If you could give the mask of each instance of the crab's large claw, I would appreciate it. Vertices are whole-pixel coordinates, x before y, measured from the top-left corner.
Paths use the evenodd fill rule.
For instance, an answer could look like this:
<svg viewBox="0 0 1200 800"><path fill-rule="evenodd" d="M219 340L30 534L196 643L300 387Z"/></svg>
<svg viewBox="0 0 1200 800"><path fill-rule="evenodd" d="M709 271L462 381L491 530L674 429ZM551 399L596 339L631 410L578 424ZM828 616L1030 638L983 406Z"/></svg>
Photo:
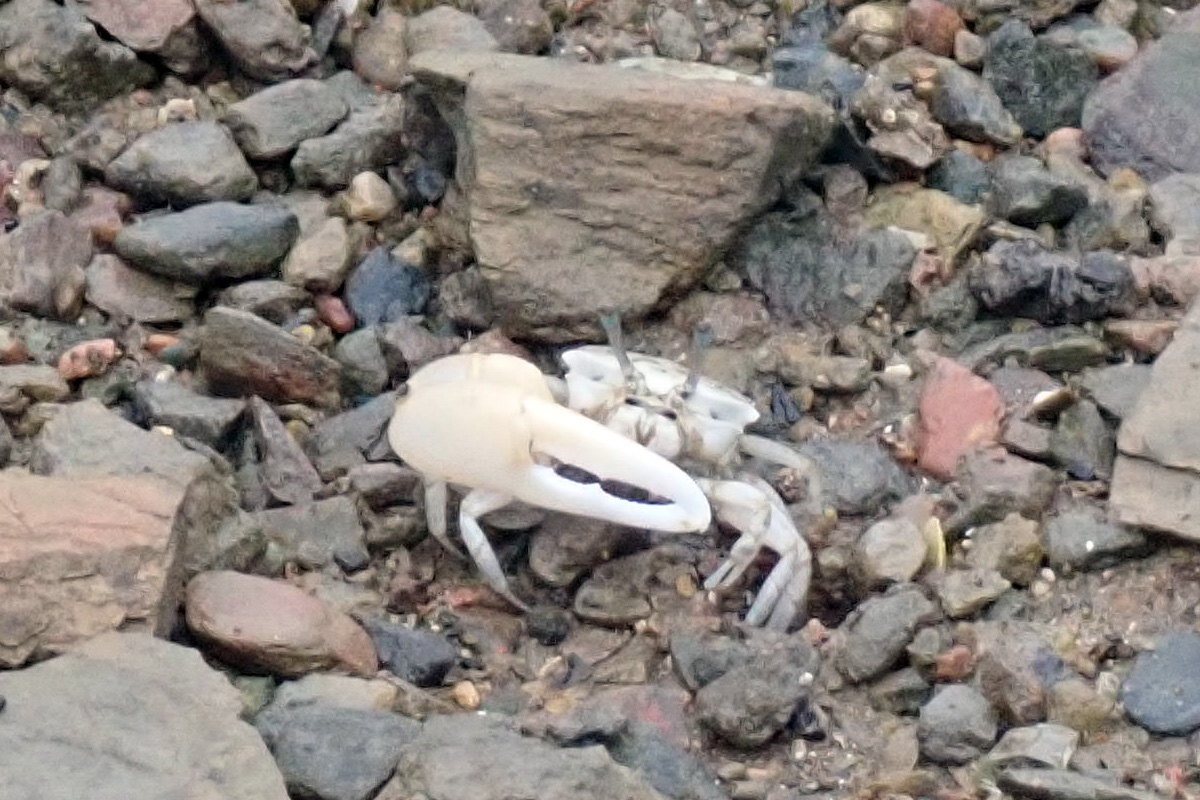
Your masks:
<svg viewBox="0 0 1200 800"><path fill-rule="evenodd" d="M527 362L508 356L452 356L430 364L411 377L387 431L394 451L429 483L453 484L471 489L460 510L460 530L469 551L493 586L517 603L475 518L517 499L543 508L668 532L703 531L712 518L705 494L687 474L665 459L580 414L556 404L540 372Z"/></svg>

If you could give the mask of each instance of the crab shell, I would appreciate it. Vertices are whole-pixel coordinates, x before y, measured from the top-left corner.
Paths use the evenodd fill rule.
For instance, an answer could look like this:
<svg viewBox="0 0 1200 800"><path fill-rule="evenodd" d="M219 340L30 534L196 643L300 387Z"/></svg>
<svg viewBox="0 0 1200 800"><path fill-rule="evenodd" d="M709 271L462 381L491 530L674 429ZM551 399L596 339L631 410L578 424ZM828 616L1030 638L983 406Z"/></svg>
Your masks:
<svg viewBox="0 0 1200 800"><path fill-rule="evenodd" d="M757 421L759 413L749 398L715 381L700 376L690 394L683 391L690 374L682 365L664 358L635 353L627 355L642 379L646 394L627 394L620 364L613 350L608 346L588 345L565 351L560 357L565 366L569 406L583 414L604 420L611 428L642 442L666 458L675 458L684 452L714 462L722 460L738 443L747 425Z"/></svg>
<svg viewBox="0 0 1200 800"><path fill-rule="evenodd" d="M527 361L507 354L459 354L436 360L411 375L388 429L388 440L395 452L426 479L497 492L542 508L603 519L620 524L678 533L704 530L712 519L708 501L693 479L669 461L587 417L556 402L541 371ZM664 502L648 503L622 498L605 490L605 481L616 481L644 489ZM554 464L567 464L583 469L601 480L587 483L561 476Z"/></svg>

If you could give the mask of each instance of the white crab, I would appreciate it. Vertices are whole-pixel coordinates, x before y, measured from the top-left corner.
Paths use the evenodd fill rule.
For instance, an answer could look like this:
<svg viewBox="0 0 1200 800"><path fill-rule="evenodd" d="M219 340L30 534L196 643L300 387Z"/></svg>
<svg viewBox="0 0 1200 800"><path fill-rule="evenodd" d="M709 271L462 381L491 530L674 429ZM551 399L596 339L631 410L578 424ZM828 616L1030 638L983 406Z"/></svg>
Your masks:
<svg viewBox="0 0 1200 800"><path fill-rule="evenodd" d="M394 452L423 476L429 530L446 548L457 552L446 533L447 486L451 484L468 489L459 508L459 530L468 551L490 585L520 609L526 607L512 592L477 518L517 500L536 506L664 532L701 532L714 516L742 532L728 559L705 582L708 589L724 588L736 582L764 545L781 556L747 615L747 622L785 630L803 605L811 574L810 553L779 496L759 477L745 473L733 481L714 477L737 466L742 452L798 469L812 479L811 464L786 446L742 432L758 416L750 400L714 382L690 374L672 362L643 355L632 355L637 368L631 372L619 347L582 347L564 352L565 381L546 376L526 360L503 354L463 354L444 357L418 370L408 380L387 433ZM672 461L705 465L706 477L694 479ZM568 407L558 404L556 391Z"/></svg>

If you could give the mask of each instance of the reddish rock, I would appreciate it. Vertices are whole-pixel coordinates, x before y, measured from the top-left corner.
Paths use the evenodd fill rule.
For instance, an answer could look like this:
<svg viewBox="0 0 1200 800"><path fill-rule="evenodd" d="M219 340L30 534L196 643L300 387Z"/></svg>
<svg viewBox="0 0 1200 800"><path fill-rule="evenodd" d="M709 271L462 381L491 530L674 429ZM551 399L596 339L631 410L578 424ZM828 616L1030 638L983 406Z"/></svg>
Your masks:
<svg viewBox="0 0 1200 800"><path fill-rule="evenodd" d="M346 334L355 329L355 319L342 299L333 295L320 295L315 298L314 303L315 308L321 321L337 334Z"/></svg>
<svg viewBox="0 0 1200 800"><path fill-rule="evenodd" d="M908 4L903 29L903 36L906 44L915 44L936 55L951 57L954 53L955 39L958 32L965 27L961 18L953 7L937 0L913 0Z"/></svg>
<svg viewBox="0 0 1200 800"><path fill-rule="evenodd" d="M1005 405L998 392L989 382L948 358L940 358L925 383L918 402L918 421L917 436L918 466L941 481L953 479L960 457L972 450L996 442Z"/></svg>
<svg viewBox="0 0 1200 800"><path fill-rule="evenodd" d="M974 670L975 664L975 657L973 651L965 645L959 644L938 655L935 662L934 677L938 682L958 682L966 680Z"/></svg>
<svg viewBox="0 0 1200 800"><path fill-rule="evenodd" d="M124 225L124 221L132 210L132 201L128 195L102 186L90 186L83 189L78 206L69 216L72 220L89 230L96 244L111 244Z"/></svg>
<svg viewBox="0 0 1200 800"><path fill-rule="evenodd" d="M264 578L227 571L205 572L191 580L186 593L186 618L189 629L218 656L234 665L266 671L282 677L295 677L319 670L336 669L363 676L373 676L378 668L378 658L370 637L354 620L290 584Z"/></svg>
<svg viewBox="0 0 1200 800"><path fill-rule="evenodd" d="M77 6L89 19L101 26L111 35L134 50L156 52L162 50L173 36L193 25L195 10L191 0L81 0Z"/></svg>
<svg viewBox="0 0 1200 800"><path fill-rule="evenodd" d="M58 363L58 371L64 380L76 380L103 374L121 354L114 339L101 339L82 343L71 348L62 354Z"/></svg>
<svg viewBox="0 0 1200 800"><path fill-rule="evenodd" d="M1167 302L1181 306L1187 306L1200 292L1200 255L1164 255L1151 258L1132 258L1130 264L1138 290L1144 296L1152 297L1161 302Z"/></svg>
<svg viewBox="0 0 1200 800"><path fill-rule="evenodd" d="M178 345L182 342L181 338L172 334L154 333L146 337L144 344L144 349L153 356L158 357L167 349Z"/></svg>
<svg viewBox="0 0 1200 800"><path fill-rule="evenodd" d="M1105 338L1112 345L1128 349L1141 356L1157 356L1170 344L1179 325L1178 320L1107 320L1104 325Z"/></svg>
<svg viewBox="0 0 1200 800"><path fill-rule="evenodd" d="M92 245L88 231L57 211L43 210L35 212L27 218L11 233L0 234L0 295L15 308L32 312L38 315L66 321L74 320L82 304L86 280L84 270L92 258Z"/></svg>
<svg viewBox="0 0 1200 800"><path fill-rule="evenodd" d="M169 544L186 488L154 476L91 478L39 476L0 471L0 667L16 667L32 657L45 657L62 651L75 643L110 630L142 627L164 634L177 598L171 589L174 551Z"/></svg>
<svg viewBox="0 0 1200 800"><path fill-rule="evenodd" d="M25 342L11 330L0 328L0 364L5 366L23 364L29 361L31 357Z"/></svg>

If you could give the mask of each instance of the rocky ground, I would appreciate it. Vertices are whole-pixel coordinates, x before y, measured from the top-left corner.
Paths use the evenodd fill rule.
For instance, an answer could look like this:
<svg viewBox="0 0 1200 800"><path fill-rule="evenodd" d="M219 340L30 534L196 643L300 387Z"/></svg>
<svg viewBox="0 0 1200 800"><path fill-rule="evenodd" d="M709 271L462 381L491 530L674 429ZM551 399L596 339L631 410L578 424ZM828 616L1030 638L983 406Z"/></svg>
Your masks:
<svg viewBox="0 0 1200 800"><path fill-rule="evenodd" d="M507 798L1035 798L1113 800L1200 797L1200 433L1191 406L1200 384L1200 191L1200 13L1183 0L762 1L482 0L476 5L258 0L0 0L0 561L0 798L503 800ZM601 339L599 316L619 309L634 349L681 358L697 324L712 331L705 371L754 398L763 414L754 431L791 443L816 463L833 517L807 518L804 487L789 470L763 472L794 506L816 562L808 613L787 636L738 624L771 558L751 569L742 594L714 598L697 588L728 551L731 530L675 538L517 507L484 518L507 573L533 611L519 615L426 534L418 475L396 460L381 434L408 373L454 351L519 353L551 373L564 346Z"/></svg>

